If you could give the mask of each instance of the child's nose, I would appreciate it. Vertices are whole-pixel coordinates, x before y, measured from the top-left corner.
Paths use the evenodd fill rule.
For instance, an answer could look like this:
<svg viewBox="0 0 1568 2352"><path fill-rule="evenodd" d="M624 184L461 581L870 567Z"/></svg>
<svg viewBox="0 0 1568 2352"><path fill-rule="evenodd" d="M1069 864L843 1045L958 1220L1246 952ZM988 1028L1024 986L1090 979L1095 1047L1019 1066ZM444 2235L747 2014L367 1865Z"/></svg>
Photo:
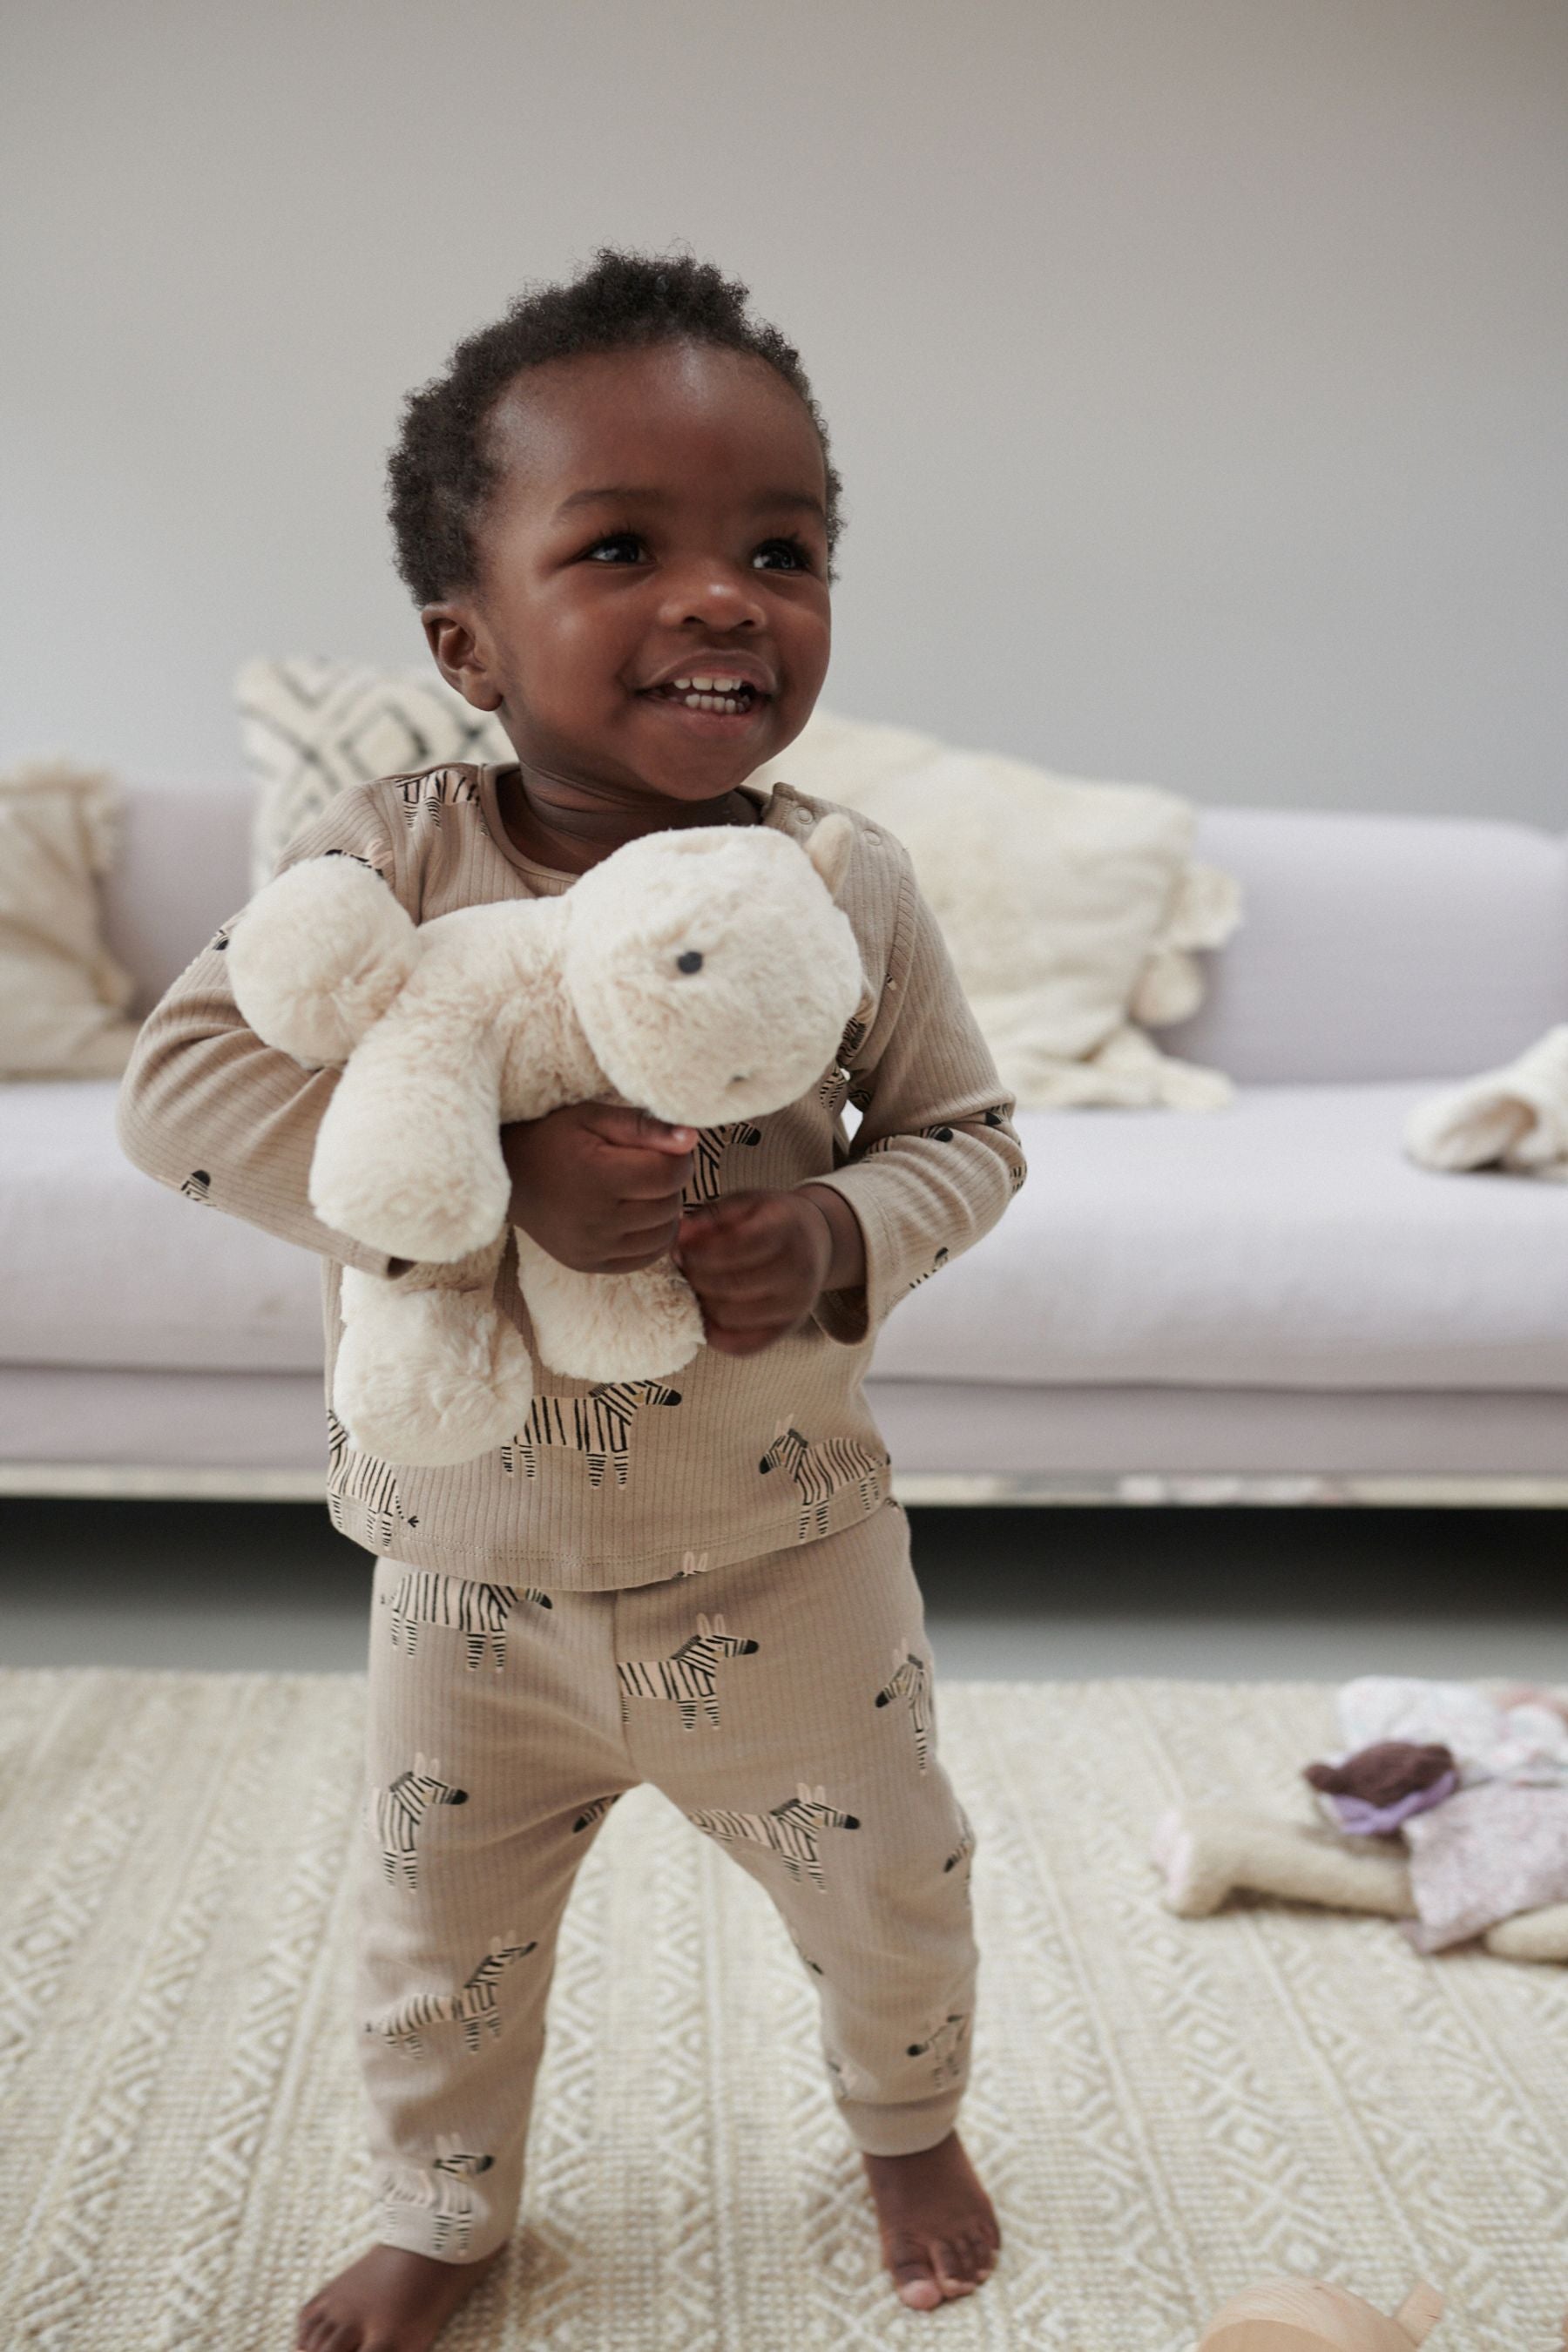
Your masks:
<svg viewBox="0 0 1568 2352"><path fill-rule="evenodd" d="M695 622L709 629L763 625L765 614L757 573L724 557L696 557L667 572L667 591L659 618L664 626L676 630Z"/></svg>

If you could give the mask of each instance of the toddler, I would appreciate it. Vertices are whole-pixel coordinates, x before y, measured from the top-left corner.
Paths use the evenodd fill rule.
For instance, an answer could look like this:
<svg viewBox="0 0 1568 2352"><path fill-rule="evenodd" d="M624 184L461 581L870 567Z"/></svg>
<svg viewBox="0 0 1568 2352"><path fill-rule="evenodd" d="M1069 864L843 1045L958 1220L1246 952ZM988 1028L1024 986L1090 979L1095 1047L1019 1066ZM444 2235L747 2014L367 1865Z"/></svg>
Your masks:
<svg viewBox="0 0 1568 2352"><path fill-rule="evenodd" d="M830 2087L870 2179L885 2261L905 2304L929 2309L983 2283L1001 2242L994 2211L953 2128L967 2075L977 1968L968 1888L973 1834L936 1754L931 1655L905 1520L861 1381L891 1307L985 1234L1026 1173L1005 1094L900 844L852 813L853 858L838 900L856 933L867 987L829 1070L807 1096L770 1118L691 1133L621 1104L581 1103L503 1129L514 1224L572 1268L630 1272L673 1250L702 1307L706 1342L673 1378L592 1384L535 1369L529 1422L492 1454L439 1470L370 1458L329 1411L328 1504L335 1526L375 1556L359 1903L357 2032L377 2182L376 2242L301 2311L299 2352L426 2352L513 2227L557 1932L578 1864L621 1794L651 1781L768 1890L818 1991ZM388 472L398 561L442 677L505 729L513 761L426 767L347 789L287 848L281 865L335 852L367 862L420 921L466 905L557 894L622 844L662 828L763 824L803 840L833 803L746 782L801 733L827 669L840 483L796 352L710 264L604 249L573 282L535 290L457 348L447 373L410 396ZM316 1251L322 1260L329 1398L344 1265L418 1288L463 1275L388 1258L320 1223L307 1204L307 1169L335 1078L263 1045L239 1017L225 978L226 926L146 1021L119 1099L121 1146L152 1176ZM510 1250L498 1301L528 1337Z"/></svg>

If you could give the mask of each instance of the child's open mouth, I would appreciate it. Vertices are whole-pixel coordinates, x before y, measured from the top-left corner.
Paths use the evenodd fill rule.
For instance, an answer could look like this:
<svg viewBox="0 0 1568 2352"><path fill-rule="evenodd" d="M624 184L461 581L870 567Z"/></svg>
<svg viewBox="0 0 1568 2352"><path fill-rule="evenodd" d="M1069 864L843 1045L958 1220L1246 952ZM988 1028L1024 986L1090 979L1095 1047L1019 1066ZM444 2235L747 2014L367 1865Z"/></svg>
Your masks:
<svg viewBox="0 0 1568 2352"><path fill-rule="evenodd" d="M687 720L707 726L719 722L749 719L770 698L749 682L703 678L679 678L653 688L642 690L642 698L680 714Z"/></svg>

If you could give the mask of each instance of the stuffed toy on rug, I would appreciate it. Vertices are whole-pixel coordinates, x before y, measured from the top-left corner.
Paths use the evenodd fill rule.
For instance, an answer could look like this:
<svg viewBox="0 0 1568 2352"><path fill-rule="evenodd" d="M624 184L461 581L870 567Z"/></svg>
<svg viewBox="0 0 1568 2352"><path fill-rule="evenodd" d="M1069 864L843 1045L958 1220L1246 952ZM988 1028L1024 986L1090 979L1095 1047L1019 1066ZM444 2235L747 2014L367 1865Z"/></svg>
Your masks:
<svg viewBox="0 0 1568 2352"><path fill-rule="evenodd" d="M1233 1805L1174 1808L1161 1816L1151 1855L1164 1878L1164 1906L1185 1918L1213 1915L1234 1892L1243 1890L1342 1910L1382 1915L1415 1927L1419 1907L1412 1880L1411 1854L1393 1837L1360 1837L1316 1824L1252 1813ZM1479 1929L1485 1948L1497 1956L1526 1960L1568 1962L1568 1902L1552 1901L1517 1911ZM1472 1935L1479 1920L1454 1923Z"/></svg>
<svg viewBox="0 0 1568 2352"><path fill-rule="evenodd" d="M622 845L556 897L471 906L416 926L375 871L341 854L301 861L264 886L235 923L227 956L236 1003L257 1036L309 1066L342 1069L316 1138L307 1192L322 1221L374 1251L451 1270L447 1280L417 1288L345 1266L332 1403L356 1447L387 1461L420 1465L457 1464L502 1444L525 1422L533 1398L531 1358L522 1338L493 1303L511 1191L498 1129L581 1100L621 1101L694 1129L765 1116L796 1100L824 1073L867 990L853 927L837 903L853 847L851 821L834 812L801 843L775 830L715 826L665 830ZM563 1265L516 1228L518 1278L542 1363L568 1377L597 1381L663 1377L689 1360L704 1338L698 1298L670 1257L628 1274L585 1274Z"/></svg>

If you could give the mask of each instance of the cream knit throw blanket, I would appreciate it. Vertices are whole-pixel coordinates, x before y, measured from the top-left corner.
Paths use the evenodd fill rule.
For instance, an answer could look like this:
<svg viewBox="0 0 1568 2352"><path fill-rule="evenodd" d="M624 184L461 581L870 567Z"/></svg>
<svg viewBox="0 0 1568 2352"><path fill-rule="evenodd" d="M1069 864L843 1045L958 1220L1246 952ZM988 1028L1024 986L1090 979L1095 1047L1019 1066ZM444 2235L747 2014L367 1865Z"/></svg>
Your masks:
<svg viewBox="0 0 1568 2352"><path fill-rule="evenodd" d="M1408 1154L1421 1164L1441 1171L1464 1171L1496 1165L1508 1171L1568 1183L1568 1024L1555 1026L1512 1063L1479 1076L1418 1106L1407 1119L1405 1139Z"/></svg>

